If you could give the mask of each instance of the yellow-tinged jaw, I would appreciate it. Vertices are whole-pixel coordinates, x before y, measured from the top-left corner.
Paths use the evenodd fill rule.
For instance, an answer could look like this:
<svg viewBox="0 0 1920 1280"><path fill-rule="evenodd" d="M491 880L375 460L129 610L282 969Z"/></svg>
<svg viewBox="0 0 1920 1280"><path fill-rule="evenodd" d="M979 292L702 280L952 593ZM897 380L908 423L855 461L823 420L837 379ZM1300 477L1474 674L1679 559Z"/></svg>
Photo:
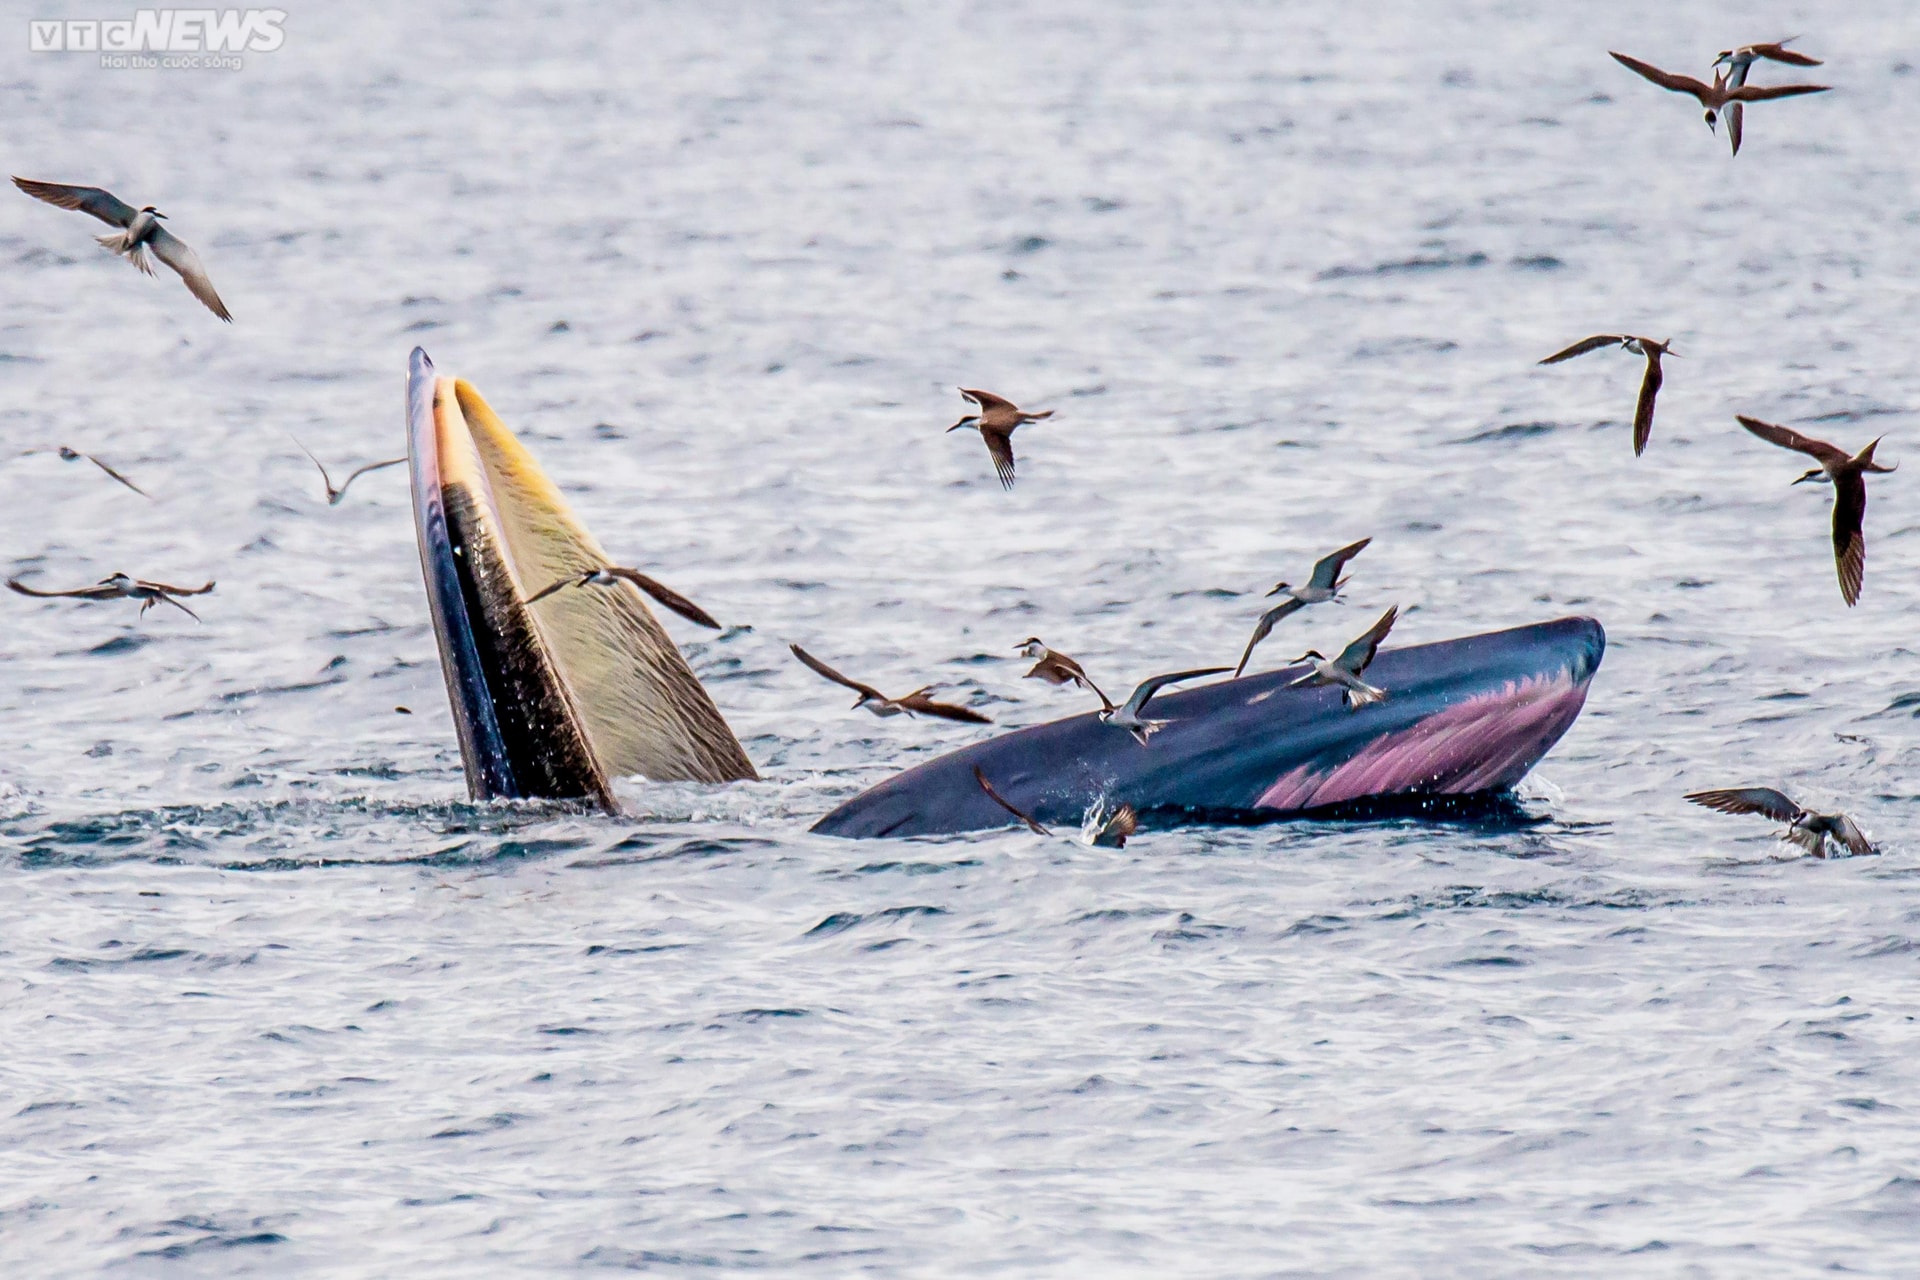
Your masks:
<svg viewBox="0 0 1920 1280"><path fill-rule="evenodd" d="M431 380L431 410L422 384L411 398L416 419L430 411L431 422L414 421L415 500L430 594L456 717L467 716L460 735L473 793L592 796L611 807L607 778L635 774L654 780L732 781L757 776L737 740L638 590L629 584L563 589L529 607L525 600L555 582L611 563L532 456L467 381L440 376ZM423 384L432 369L421 353L414 375ZM422 460L423 436L430 436L433 458ZM513 776L507 785L490 780L494 774ZM436 497L445 519L435 523ZM461 598L444 606L449 590Z"/></svg>

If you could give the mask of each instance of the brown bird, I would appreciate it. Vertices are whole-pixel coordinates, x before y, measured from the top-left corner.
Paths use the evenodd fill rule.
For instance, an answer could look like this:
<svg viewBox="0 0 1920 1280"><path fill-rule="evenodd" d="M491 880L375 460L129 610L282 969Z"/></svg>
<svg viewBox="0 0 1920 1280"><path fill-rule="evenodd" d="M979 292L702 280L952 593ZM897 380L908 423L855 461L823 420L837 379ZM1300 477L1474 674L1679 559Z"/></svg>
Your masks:
<svg viewBox="0 0 1920 1280"><path fill-rule="evenodd" d="M409 461L407 456L364 465L351 472L336 489L327 470L317 457L295 438L290 438L314 464L322 476L329 506L337 506L343 499L348 489L355 479L367 473L403 464Z"/></svg>
<svg viewBox="0 0 1920 1280"><path fill-rule="evenodd" d="M209 276L196 253L159 223L167 217L150 204L137 210L102 188L53 183L15 177L12 182L26 194L60 208L83 212L121 230L114 234L95 237L102 246L125 257L143 274L154 275L150 253L180 276L190 292L221 320L231 322L232 317L218 295Z"/></svg>
<svg viewBox="0 0 1920 1280"><path fill-rule="evenodd" d="M1875 439L1854 456L1835 446L1786 428L1738 414L1736 419L1754 435L1778 446L1807 454L1820 463L1791 483L1833 483L1835 496L1832 521L1832 535L1838 578L1844 600L1850 606L1857 604L1864 580L1865 545L1863 527L1867 498L1864 473L1890 473L1898 467L1877 465L1873 455L1881 437Z"/></svg>
<svg viewBox="0 0 1920 1280"><path fill-rule="evenodd" d="M888 717L900 714L931 716L966 723L991 724L990 718L968 708L934 701L927 695L936 685L924 686L898 698L889 698L870 686L850 679L814 657L796 644L790 644L791 651L802 663L821 676L860 694L852 709L864 708L877 716Z"/></svg>
<svg viewBox="0 0 1920 1280"><path fill-rule="evenodd" d="M212 592L216 584L211 581L196 589L134 579L122 573L116 573L92 586L62 591L45 591L32 588L15 579L8 578L5 585L18 594L39 598L71 598L93 601L116 599L137 599L141 601L140 616L156 604L164 602L173 605L200 622L198 615L174 597L203 595Z"/></svg>
<svg viewBox="0 0 1920 1280"><path fill-rule="evenodd" d="M1822 814L1803 809L1778 790L1762 787L1705 790L1687 794L1685 798L1694 803L1728 814L1760 814L1788 825L1780 836L1819 858L1827 857L1830 837L1855 856L1878 852L1853 820L1844 813Z"/></svg>
<svg viewBox="0 0 1920 1280"><path fill-rule="evenodd" d="M1052 685L1076 684L1095 693L1106 707L1112 705L1099 688L1093 684L1077 660L1048 648L1038 637L1030 637L1017 648L1024 656L1038 660L1023 678L1040 679Z"/></svg>
<svg viewBox="0 0 1920 1280"><path fill-rule="evenodd" d="M1727 76L1716 68L1712 86L1687 75L1666 72L1652 65L1616 52L1609 55L1627 68L1665 89L1694 95L1705 110L1704 118L1711 130L1715 127L1719 110L1733 104L1728 111L1729 137L1733 154L1737 155L1741 144L1743 115L1740 104L1828 91L1830 86L1810 85L1753 86L1744 84L1744 67L1740 73L1741 83L1730 85Z"/></svg>
<svg viewBox="0 0 1920 1280"><path fill-rule="evenodd" d="M976 765L973 769L974 777L986 795L998 805L1024 824L1035 834L1043 836L1051 836L1052 832L1004 798L991 784L980 767Z"/></svg>
<svg viewBox="0 0 1920 1280"><path fill-rule="evenodd" d="M1755 43L1720 52L1712 65L1716 70L1724 63L1728 68L1728 86L1737 88L1745 84L1750 67L1755 61L1764 59L1791 65L1807 67L1824 65L1821 61L1785 47L1798 36L1769 43Z"/></svg>
<svg viewBox="0 0 1920 1280"><path fill-rule="evenodd" d="M75 450L65 445L60 445L57 449L58 456L65 461L85 460L92 463L106 474L136 493L151 500L151 495L114 468L94 455Z"/></svg>
<svg viewBox="0 0 1920 1280"><path fill-rule="evenodd" d="M1122 804L1108 814L1095 810L1083 834L1088 844L1097 847L1123 848L1129 837L1136 833L1138 826L1137 813L1131 804Z"/></svg>
<svg viewBox="0 0 1920 1280"><path fill-rule="evenodd" d="M554 582L526 600L529 605L542 600L568 586L612 586L623 581L633 584L661 604L700 626L721 631L721 624L700 607L649 576L631 568L608 565L586 570Z"/></svg>
<svg viewBox="0 0 1920 1280"><path fill-rule="evenodd" d="M971 426L977 428L985 442L1003 487L1011 490L1015 482L1015 465L1011 442L1012 433L1018 426L1052 417L1053 410L1029 414L1002 397L984 391L960 388L960 394L975 405L981 412L965 416L949 428L948 432Z"/></svg>
<svg viewBox="0 0 1920 1280"><path fill-rule="evenodd" d="M1603 334L1591 336L1539 361L1541 365L1555 364L1604 347L1616 345L1625 350L1646 357L1646 367L1636 406L1633 441L1636 457L1644 451L1652 429L1656 397L1663 383L1662 357L1671 354L1671 340L1659 341L1632 335Z"/></svg>

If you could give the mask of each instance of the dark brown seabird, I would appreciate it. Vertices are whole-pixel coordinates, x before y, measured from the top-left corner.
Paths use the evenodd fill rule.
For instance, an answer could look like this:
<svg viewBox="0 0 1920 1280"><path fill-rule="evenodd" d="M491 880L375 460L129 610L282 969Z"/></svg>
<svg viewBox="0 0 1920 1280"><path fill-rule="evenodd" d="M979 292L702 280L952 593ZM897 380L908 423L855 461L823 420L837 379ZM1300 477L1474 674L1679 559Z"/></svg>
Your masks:
<svg viewBox="0 0 1920 1280"><path fill-rule="evenodd" d="M979 409L978 413L965 416L948 428L948 432L971 426L977 428L985 443L1004 488L1011 489L1015 482L1015 467L1011 441L1013 431L1021 425L1049 418L1054 414L1052 410L1035 413L1027 413L1002 397L980 390L960 388L960 394Z"/></svg>
<svg viewBox="0 0 1920 1280"><path fill-rule="evenodd" d="M1706 790L1687 794L1685 798L1694 803L1728 814L1759 814L1787 824L1787 829L1779 835L1818 858L1827 858L1829 837L1855 856L1878 852L1858 826L1844 813L1822 814L1803 809L1780 791L1763 787Z"/></svg>
<svg viewBox="0 0 1920 1280"><path fill-rule="evenodd" d="M818 674L859 694L853 709L864 708L876 716L885 717L901 714L931 716L964 723L991 724L990 718L968 708L934 701L927 695L934 685L924 686L898 698L889 698L871 686L850 679L813 656L796 644L790 644L790 650L802 663Z"/></svg>
<svg viewBox="0 0 1920 1280"><path fill-rule="evenodd" d="M526 600L529 606L569 586L612 586L622 582L631 583L661 604L700 626L721 631L721 624L699 606L647 575L637 570L620 566L606 565L582 571L552 583Z"/></svg>
<svg viewBox="0 0 1920 1280"><path fill-rule="evenodd" d="M1091 681L1078 661L1069 656L1050 649L1038 637L1030 637L1016 648L1025 656L1036 660L1035 664L1022 678L1042 680L1052 685L1076 684L1095 693L1106 707L1112 705L1101 690Z"/></svg>
<svg viewBox="0 0 1920 1280"><path fill-rule="evenodd" d="M1853 456L1836 446L1783 427L1743 415L1735 417L1749 432L1775 445L1807 454L1821 464L1797 478L1792 484L1831 482L1834 487L1832 534L1837 573L1843 598L1849 607L1857 604L1864 581L1865 545L1863 527L1867 498L1864 473L1891 473L1898 466L1881 466L1874 461L1874 452L1882 437L1878 437Z"/></svg>
<svg viewBox="0 0 1920 1280"><path fill-rule="evenodd" d="M1653 83L1671 91L1686 93L1696 97L1705 111L1704 119L1711 129L1715 126L1719 110L1733 104L1728 113L1729 137L1733 154L1737 155L1741 145L1743 116L1740 104L1829 91L1830 86L1812 85L1753 86L1744 83L1744 68L1741 73L1742 84L1730 85L1727 76L1716 68L1712 85L1682 74L1666 72L1652 65L1616 52L1609 52L1615 60Z"/></svg>
<svg viewBox="0 0 1920 1280"><path fill-rule="evenodd" d="M1663 384L1662 357L1669 354L1679 356L1671 350L1671 340L1659 341L1634 335L1602 334L1586 338L1539 361L1541 365L1555 364L1607 346L1616 346L1646 358L1646 367L1636 406L1633 441L1635 456L1641 455L1650 437L1657 394Z"/></svg>
<svg viewBox="0 0 1920 1280"><path fill-rule="evenodd" d="M60 591L45 591L30 587L13 578L8 578L5 585L18 594L38 598L70 598L91 601L118 599L137 599L141 601L140 616L156 604L164 602L180 609L198 622L200 616L174 597L203 595L212 592L216 584L210 581L197 589L134 579L122 573L116 573L92 586Z"/></svg>
<svg viewBox="0 0 1920 1280"><path fill-rule="evenodd" d="M1124 803L1110 812L1095 814L1085 833L1085 838L1090 845L1097 847L1123 848L1128 838L1137 832L1138 826L1137 814L1133 806Z"/></svg>

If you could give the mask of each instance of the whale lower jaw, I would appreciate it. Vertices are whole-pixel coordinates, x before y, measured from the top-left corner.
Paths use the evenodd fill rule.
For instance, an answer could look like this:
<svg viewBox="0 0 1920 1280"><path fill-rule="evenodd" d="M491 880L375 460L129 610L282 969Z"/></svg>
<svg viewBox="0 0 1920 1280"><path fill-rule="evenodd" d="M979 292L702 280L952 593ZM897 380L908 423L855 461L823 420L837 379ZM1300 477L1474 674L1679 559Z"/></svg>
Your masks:
<svg viewBox="0 0 1920 1280"><path fill-rule="evenodd" d="M1155 699L1154 710L1169 723L1144 747L1088 714L1034 726L971 745L888 779L842 804L814 825L818 833L849 837L933 835L1002 827L1013 819L978 786L976 766L1005 799L1046 825L1079 826L1088 812L1128 803L1144 816L1256 820L1393 797L1462 796L1504 792L1514 786L1575 723L1604 652L1604 632L1591 618L1568 619L1380 653L1366 675L1389 695L1380 703L1349 711L1333 687L1289 687L1305 666L1196 687Z"/></svg>
<svg viewBox="0 0 1920 1280"><path fill-rule="evenodd" d="M408 441L414 515L429 604L470 795L476 799L583 799L617 811L610 780L633 774L660 781L724 782L756 776L737 740L638 590L629 585L562 590L533 606L525 601L554 581L611 563L536 462L468 382L437 375L425 352L414 349L408 374Z"/></svg>

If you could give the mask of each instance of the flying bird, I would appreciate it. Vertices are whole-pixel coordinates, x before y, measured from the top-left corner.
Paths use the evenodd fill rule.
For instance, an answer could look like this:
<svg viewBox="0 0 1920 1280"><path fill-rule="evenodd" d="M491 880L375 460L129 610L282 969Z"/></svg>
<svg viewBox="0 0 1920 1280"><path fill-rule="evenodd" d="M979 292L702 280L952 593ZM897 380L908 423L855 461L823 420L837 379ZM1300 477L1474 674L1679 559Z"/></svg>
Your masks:
<svg viewBox="0 0 1920 1280"><path fill-rule="evenodd" d="M91 462L103 472L134 492L151 500L151 495L120 472L94 455L75 450L65 445L60 445L57 449L58 456L65 461L85 460Z"/></svg>
<svg viewBox="0 0 1920 1280"><path fill-rule="evenodd" d="M985 391L960 388L960 394L978 408L978 413L965 416L948 429L948 433L966 427L976 427L985 443L1003 487L1010 490L1015 484L1015 465L1011 442L1012 433L1018 426L1052 417L1053 410L1036 413L1025 412L1006 399Z"/></svg>
<svg viewBox="0 0 1920 1280"><path fill-rule="evenodd" d="M1146 746L1151 735L1166 725L1169 721L1144 719L1142 714L1156 693L1166 685L1229 671L1227 667L1213 667L1152 676L1139 684L1125 703L1117 708L1103 697L1104 709L1097 714L1103 722L1126 729L1142 746Z"/></svg>
<svg viewBox="0 0 1920 1280"><path fill-rule="evenodd" d="M1822 814L1803 809L1779 790L1762 787L1705 790L1687 794L1687 800L1719 812L1738 815L1760 814L1788 825L1779 835L1818 858L1827 858L1829 837L1855 856L1878 852L1860 829L1845 813Z"/></svg>
<svg viewBox="0 0 1920 1280"><path fill-rule="evenodd" d="M1315 650L1309 650L1295 661L1310 662L1313 670L1290 682L1287 688L1336 684L1342 687L1344 703L1350 710L1386 700L1386 692L1362 681L1361 677L1373 661L1379 646L1397 620L1397 605L1388 609L1367 632L1350 643L1335 659L1329 660Z"/></svg>
<svg viewBox="0 0 1920 1280"><path fill-rule="evenodd" d="M1076 684L1095 693L1106 707L1112 705L1101 690L1093 684L1078 661L1069 656L1050 649L1038 637L1030 637L1016 648L1025 656L1037 660L1023 678L1042 680L1053 685Z"/></svg>
<svg viewBox="0 0 1920 1280"><path fill-rule="evenodd" d="M585 570L556 581L529 598L526 603L531 605L569 586L612 586L620 582L628 582L639 588L659 603L700 626L721 631L721 624L699 606L647 575L631 568L608 565Z"/></svg>
<svg viewBox="0 0 1920 1280"><path fill-rule="evenodd" d="M327 470L317 457L294 437L295 444L314 464L322 476L329 507L340 504L354 480L367 473L406 463L410 460L406 457L381 461L364 465L351 472L336 489Z"/></svg>
<svg viewBox="0 0 1920 1280"><path fill-rule="evenodd" d="M1727 82L1729 87L1736 88L1745 85L1750 67L1757 60L1769 60L1802 67L1821 66L1822 62L1807 55L1786 48L1796 37L1789 37L1770 43L1755 43L1720 52L1712 65L1716 70L1724 64L1728 67Z"/></svg>
<svg viewBox="0 0 1920 1280"><path fill-rule="evenodd" d="M1671 354L1671 339L1663 341L1632 335L1601 334L1588 337L1539 361L1541 365L1555 364L1609 346L1617 346L1629 352L1646 357L1646 367L1636 406L1633 439L1635 456L1642 454L1651 435L1656 397L1663 383L1662 357Z"/></svg>
<svg viewBox="0 0 1920 1280"><path fill-rule="evenodd" d="M1043 836L1051 836L1052 832L1004 798L991 784L980 767L976 765L973 769L973 774L979 785L988 797L1014 817L1023 823L1035 834Z"/></svg>
<svg viewBox="0 0 1920 1280"><path fill-rule="evenodd" d="M137 210L103 189L38 181L14 176L13 181L22 192L58 207L83 212L123 231L95 238L101 245L126 258L144 274L154 274L149 252L177 273L195 297L224 322L233 320L195 252L159 223L167 217L150 204Z"/></svg>
<svg viewBox="0 0 1920 1280"><path fill-rule="evenodd" d="M1271 631L1275 624L1299 609L1336 598L1348 579L1340 576L1346 564L1370 543L1370 537L1344 546L1318 561L1307 584L1296 587L1282 580L1266 594L1286 596L1280 604L1267 611L1261 616L1234 672L1235 679L1243 673L1253 650Z"/></svg>
<svg viewBox="0 0 1920 1280"><path fill-rule="evenodd" d="M1898 466L1881 466L1874 461L1874 452L1883 437L1877 438L1853 456L1836 446L1792 430L1743 415L1736 415L1738 420L1749 432L1775 445L1809 455L1821 464L1791 482L1795 485L1808 481L1833 484L1835 497L1832 521L1832 535L1838 578L1844 601L1850 606L1857 604L1864 580L1865 545L1863 525L1867 501L1864 473L1891 473Z"/></svg>
<svg viewBox="0 0 1920 1280"><path fill-rule="evenodd" d="M898 698L889 698L870 686L850 679L813 656L796 644L790 644L791 651L802 663L824 678L856 692L860 695L852 709L863 708L882 718L900 714L931 716L966 723L991 724L990 718L968 708L937 702L927 696L934 685L925 686Z"/></svg>
<svg viewBox="0 0 1920 1280"><path fill-rule="evenodd" d="M1737 155L1741 145L1744 103L1817 93L1827 91L1831 86L1808 85L1753 86L1744 83L1745 69L1740 70L1741 84L1730 84L1727 75L1716 68L1712 86L1687 75L1666 72L1647 63L1616 52L1610 52L1615 60L1660 87L1694 96L1705 110L1704 118L1711 130L1715 127L1719 110L1727 108L1729 135L1733 155ZM1722 58L1732 59L1732 55L1723 53Z"/></svg>
<svg viewBox="0 0 1920 1280"><path fill-rule="evenodd" d="M155 605L163 602L174 606L200 622L199 616L175 597L204 595L213 591L216 584L210 581L200 587L191 588L133 579L123 573L116 573L91 586L61 591L45 591L30 587L13 578L8 578L5 585L18 594L39 598L71 598L93 601L120 599L137 599L142 601L139 616Z"/></svg>
<svg viewBox="0 0 1920 1280"><path fill-rule="evenodd" d="M1137 814L1133 806L1124 803L1109 813L1097 809L1091 816L1082 835L1089 844L1096 847L1123 848L1129 837L1136 833L1138 826Z"/></svg>

